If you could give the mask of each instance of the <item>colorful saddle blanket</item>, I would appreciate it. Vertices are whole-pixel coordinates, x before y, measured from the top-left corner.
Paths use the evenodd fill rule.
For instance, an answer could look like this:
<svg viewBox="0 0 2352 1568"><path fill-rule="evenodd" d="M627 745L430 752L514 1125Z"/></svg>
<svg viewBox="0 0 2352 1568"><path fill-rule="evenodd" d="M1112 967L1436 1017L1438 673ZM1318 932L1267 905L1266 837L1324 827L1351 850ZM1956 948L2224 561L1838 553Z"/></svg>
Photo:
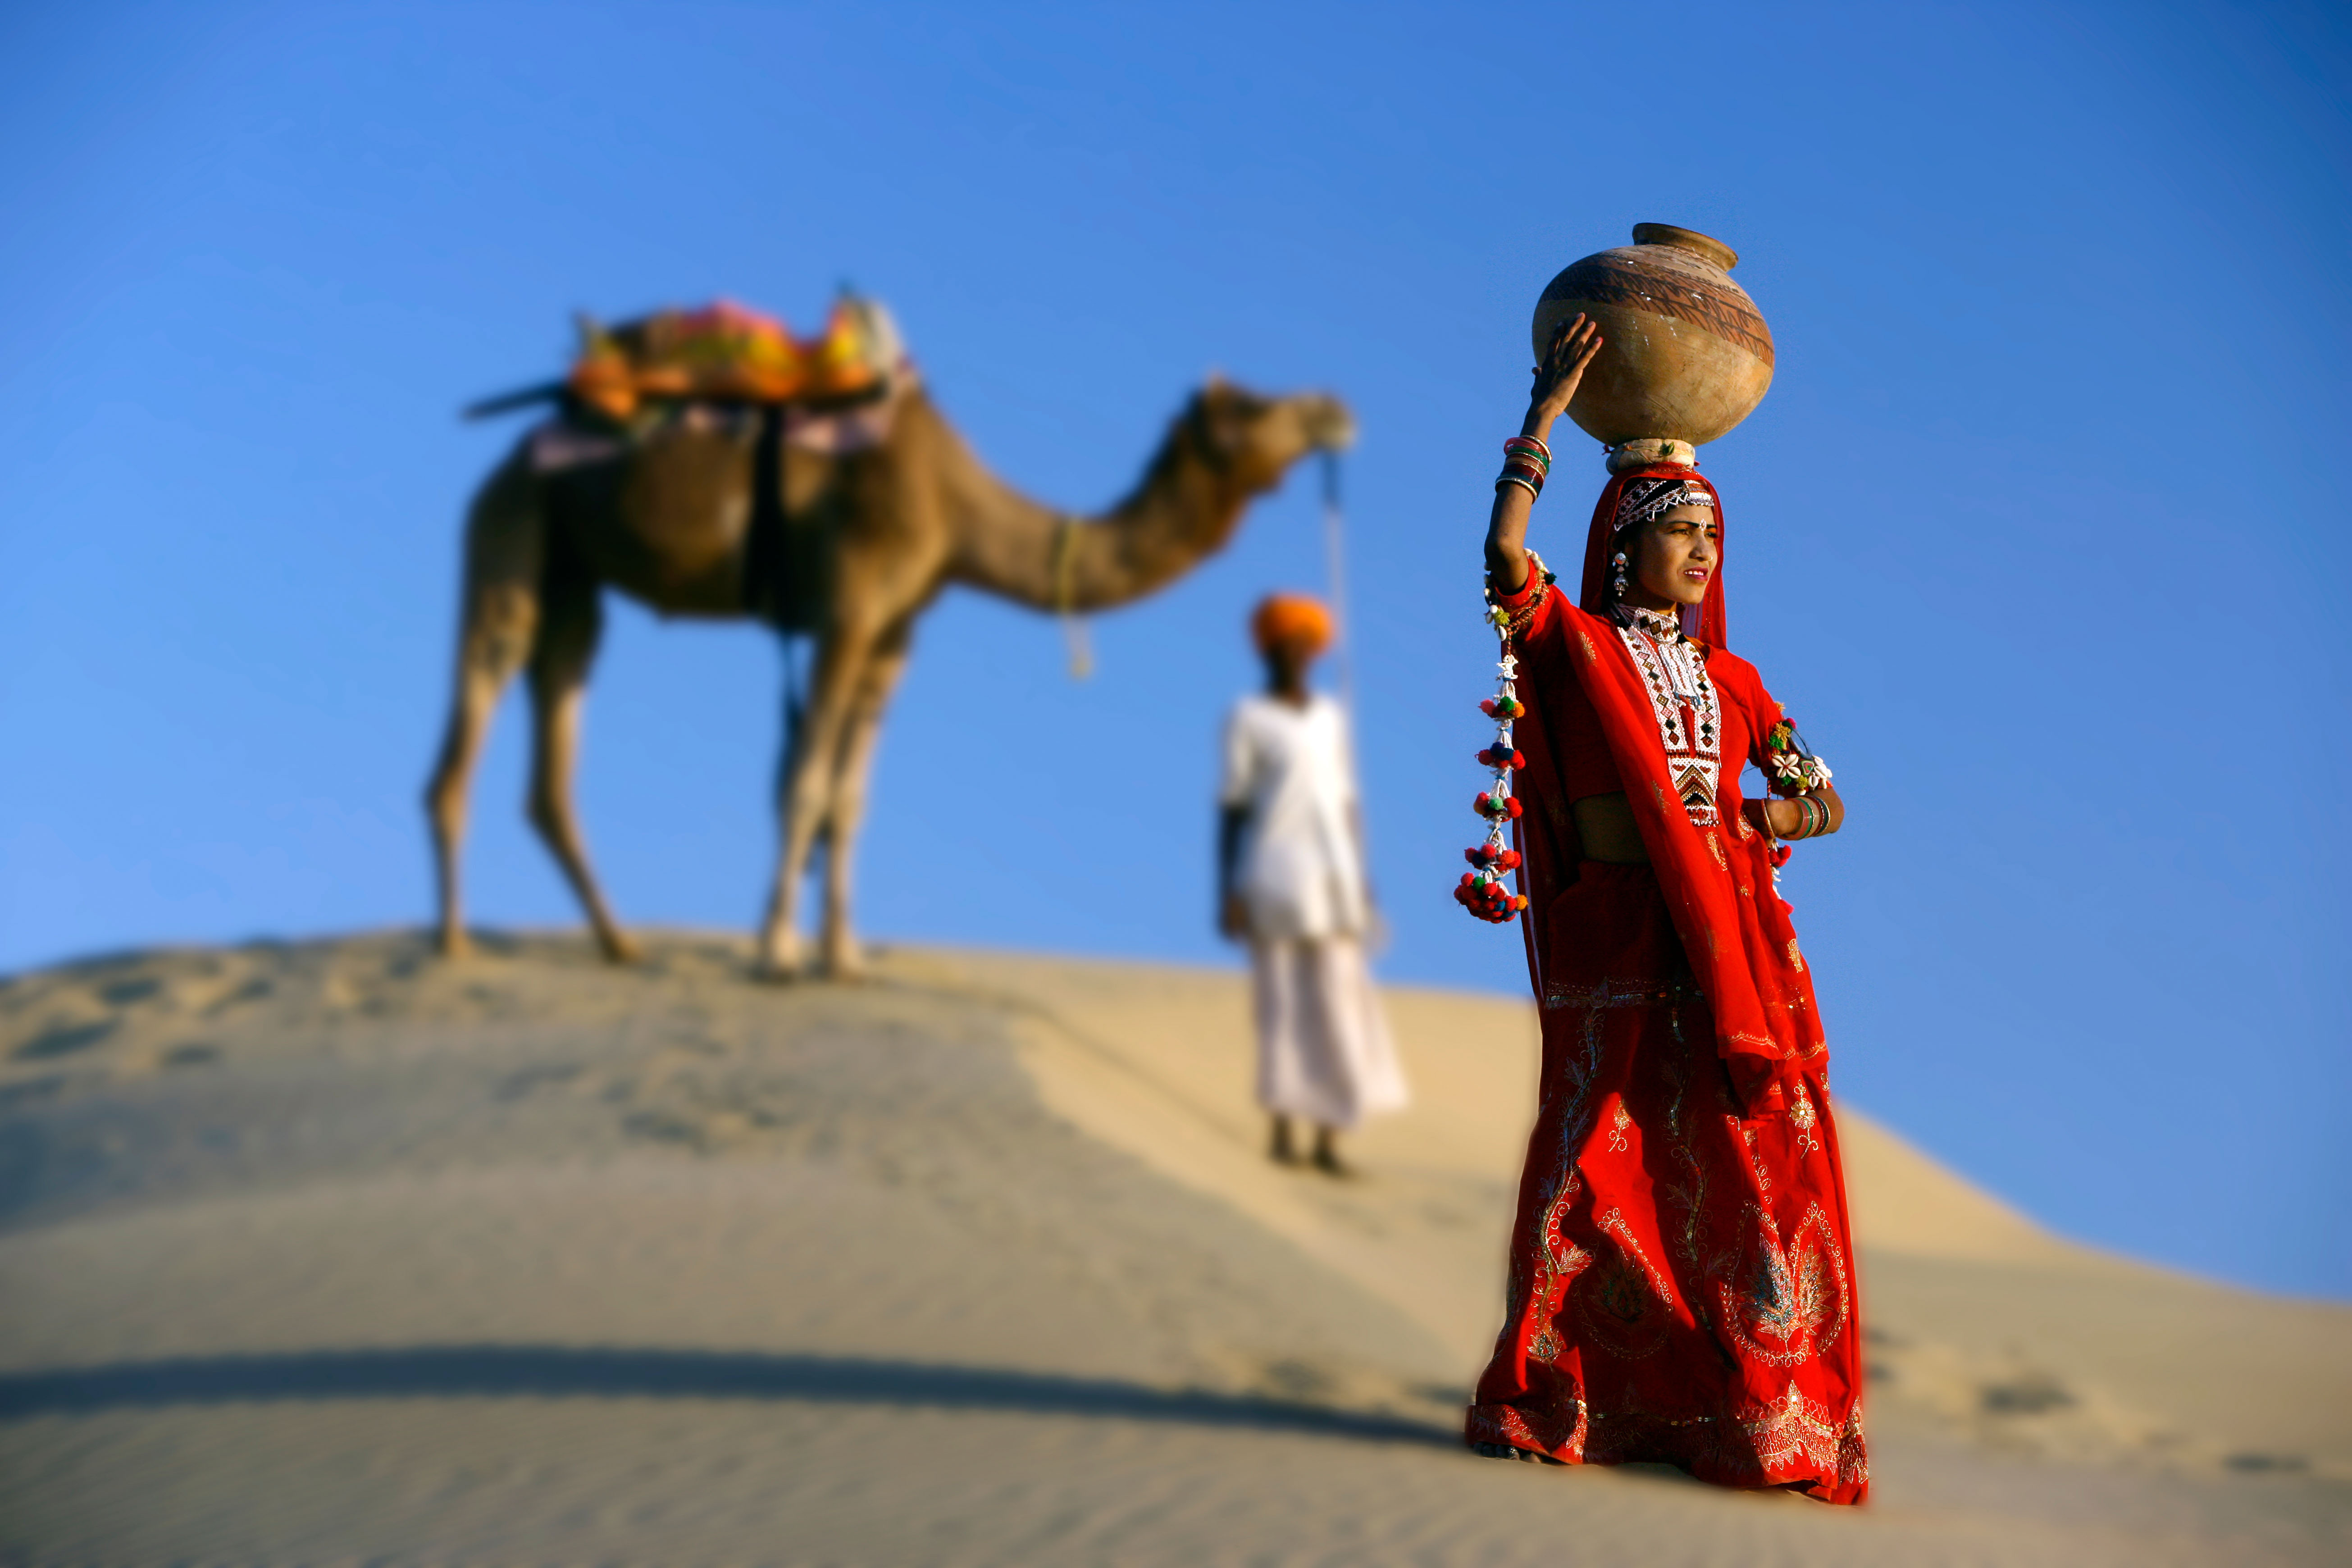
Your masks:
<svg viewBox="0 0 2352 1568"><path fill-rule="evenodd" d="M608 329L583 316L581 349L566 378L565 388L578 404L619 423L631 422L648 403L730 403L846 405L887 396L909 370L904 347L889 312L877 301L845 295L835 303L824 332L814 339L798 339L782 321L724 300L697 310L666 310Z"/></svg>

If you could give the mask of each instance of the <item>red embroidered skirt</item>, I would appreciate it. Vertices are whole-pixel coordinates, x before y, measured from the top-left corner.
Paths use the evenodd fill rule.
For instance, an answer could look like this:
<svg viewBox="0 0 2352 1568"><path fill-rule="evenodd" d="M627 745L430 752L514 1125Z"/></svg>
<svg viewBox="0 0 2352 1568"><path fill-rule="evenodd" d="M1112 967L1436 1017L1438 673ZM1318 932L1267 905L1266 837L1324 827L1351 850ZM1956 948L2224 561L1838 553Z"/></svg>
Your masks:
<svg viewBox="0 0 2352 1568"><path fill-rule="evenodd" d="M1710 1482L1740 1487L1790 1486L1832 1503L1860 1503L1868 1490L1856 1289L1836 1138L1822 1083L1807 1075L1786 1114L1743 1121L1713 1043L1711 1022L1649 868L1582 862L1578 881L1557 897L1545 933L1542 1090L1511 1237L1507 1321L1467 1416L1468 1441L1507 1445L1573 1463L1666 1462Z"/></svg>

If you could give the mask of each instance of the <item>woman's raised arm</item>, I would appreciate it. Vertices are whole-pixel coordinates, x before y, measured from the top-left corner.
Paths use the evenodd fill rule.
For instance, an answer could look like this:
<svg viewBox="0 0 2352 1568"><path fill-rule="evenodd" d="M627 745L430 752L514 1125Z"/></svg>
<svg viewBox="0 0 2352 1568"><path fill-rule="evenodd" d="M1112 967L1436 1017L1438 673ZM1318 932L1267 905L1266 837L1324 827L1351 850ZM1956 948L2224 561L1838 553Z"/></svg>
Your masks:
<svg viewBox="0 0 2352 1568"><path fill-rule="evenodd" d="M1552 426L1571 401L1584 372L1603 342L1596 325L1580 313L1559 326L1542 363L1535 369L1529 406L1519 434L1546 443ZM1524 586L1527 575L1525 537L1535 490L1523 480L1498 480L1485 547L1486 568L1493 587L1505 594L1516 594Z"/></svg>

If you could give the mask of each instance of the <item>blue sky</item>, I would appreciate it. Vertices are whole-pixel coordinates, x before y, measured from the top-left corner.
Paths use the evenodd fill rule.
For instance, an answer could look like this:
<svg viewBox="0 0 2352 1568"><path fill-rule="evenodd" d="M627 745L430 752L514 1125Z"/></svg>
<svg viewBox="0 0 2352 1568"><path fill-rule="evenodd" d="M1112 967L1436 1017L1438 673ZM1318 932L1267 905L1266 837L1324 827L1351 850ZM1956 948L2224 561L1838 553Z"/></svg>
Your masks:
<svg viewBox="0 0 2352 1568"><path fill-rule="evenodd" d="M811 323L845 277L894 305L945 409L1003 476L1059 506L1111 500L1203 374L1345 395L1364 433L1346 468L1364 769L1394 978L1506 990L1525 985L1517 935L1467 921L1445 896L1470 838L1485 659L1475 551L1498 447L1523 406L1528 311L1554 270L1654 219L1721 236L1779 338L1778 381L1759 413L1702 456L1727 500L1731 636L1840 771L1853 825L1788 873L1848 1098L2069 1234L2234 1279L2352 1296L2346 943L2346 562L2347 28L2324 5L1028 8L478 5L9 7L0 11L0 959L10 969L97 949L419 922L430 899L418 795L446 695L460 509L516 429L457 422L459 403L558 370L574 308L610 316L730 294ZM1301 478L1255 510L1234 548L1154 600L1095 624L1099 675L1073 685L1047 620L966 595L936 608L888 725L860 921L876 936L1225 962L1208 927L1212 742L1220 711L1253 678L1241 621L1265 589L1322 583L1312 484ZM741 928L756 916L770 855L781 657L749 626L665 624L616 605L598 670L581 794L593 848L625 919ZM469 869L478 919L569 923L570 900L520 818L520 727L508 710L478 784ZM1601 464L1568 441L1535 539L1572 558Z"/></svg>

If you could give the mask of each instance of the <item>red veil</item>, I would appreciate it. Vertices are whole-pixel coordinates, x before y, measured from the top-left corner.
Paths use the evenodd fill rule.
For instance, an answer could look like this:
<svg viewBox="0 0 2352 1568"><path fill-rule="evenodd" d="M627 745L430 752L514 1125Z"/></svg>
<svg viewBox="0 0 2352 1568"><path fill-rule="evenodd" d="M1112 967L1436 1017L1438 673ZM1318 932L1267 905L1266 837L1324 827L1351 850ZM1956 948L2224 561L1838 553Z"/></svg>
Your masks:
<svg viewBox="0 0 2352 1568"><path fill-rule="evenodd" d="M1654 478L1675 479L1704 489L1713 500L1719 531L1724 524L1720 494L1695 468L1660 462L1612 475L1596 504L1586 547L1584 565L1577 603L1581 609L1594 616L1606 616L1610 605L1604 591L1610 574L1614 520L1625 490L1633 481ZM1697 614L1697 625L1685 624L1685 631L1716 649L1727 647L1723 573L1719 563Z"/></svg>
<svg viewBox="0 0 2352 1568"><path fill-rule="evenodd" d="M1524 652L1523 679L1558 679L1560 663L1570 666L1596 714L1685 955L1713 1009L1717 1047L1750 1116L1783 1110L1785 1074L1825 1065L1825 1045L1787 907L1774 894L1769 841L1731 813L1716 827L1695 826L1669 777L1648 692L1606 615L1614 518L1626 486L1644 478L1671 477L1716 491L1693 468L1659 463L1613 476L1602 491L1591 518L1577 609L1561 604ZM1531 812L1518 825L1521 889L1530 900L1526 933L1538 996L1544 995L1542 942L1550 904L1577 880L1580 849L1566 804L1559 760L1541 726L1546 703L1538 700L1518 731L1528 764L1525 793L1562 808ZM1724 573L1719 564L1689 630L1715 652L1707 666L1719 692L1751 708L1752 731L1760 734L1781 716L1752 668L1727 653Z"/></svg>

